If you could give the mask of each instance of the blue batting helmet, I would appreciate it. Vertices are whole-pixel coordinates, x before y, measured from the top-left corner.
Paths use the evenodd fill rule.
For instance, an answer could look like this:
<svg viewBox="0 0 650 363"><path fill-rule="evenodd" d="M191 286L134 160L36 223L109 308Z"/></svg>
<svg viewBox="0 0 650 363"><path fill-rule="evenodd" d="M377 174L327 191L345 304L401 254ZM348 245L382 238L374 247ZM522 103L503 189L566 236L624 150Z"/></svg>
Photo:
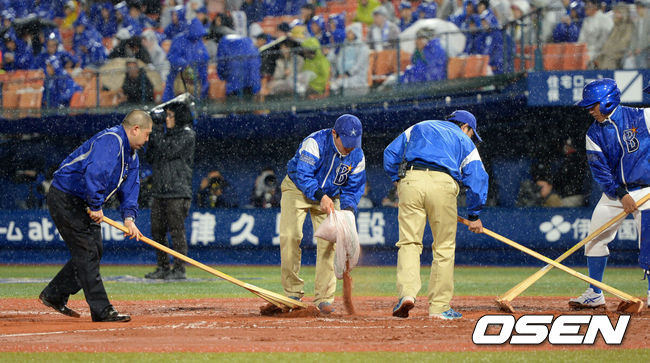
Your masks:
<svg viewBox="0 0 650 363"><path fill-rule="evenodd" d="M620 103L620 99L621 93L614 79L604 78L593 81L586 85L583 90L583 100L574 104L584 108L588 108L599 102L600 108L600 112L605 115L611 113Z"/></svg>

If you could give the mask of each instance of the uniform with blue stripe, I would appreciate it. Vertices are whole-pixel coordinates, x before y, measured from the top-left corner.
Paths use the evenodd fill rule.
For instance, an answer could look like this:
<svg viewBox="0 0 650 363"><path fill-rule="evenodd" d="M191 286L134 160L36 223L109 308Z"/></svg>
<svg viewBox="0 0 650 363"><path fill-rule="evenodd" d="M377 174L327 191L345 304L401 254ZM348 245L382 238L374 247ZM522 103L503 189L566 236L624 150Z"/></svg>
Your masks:
<svg viewBox="0 0 650 363"><path fill-rule="evenodd" d="M595 121L589 128L586 135L586 149L587 157L594 179L604 192L594 210L589 224L589 233L592 233L623 211L633 215L638 228L640 253L638 262L647 275L650 271L650 201L636 207L639 200L650 193L650 109L633 108L620 105L621 92L614 80L606 78L592 81L583 88L583 99L575 105L588 109ZM608 245L615 237L622 220L620 220L585 244L585 252L590 277L598 281L602 281L610 251ZM591 284L582 295L569 301L570 306L578 308L592 308L605 306L606 302L601 289ZM647 298L650 307L650 283Z"/></svg>
<svg viewBox="0 0 650 363"><path fill-rule="evenodd" d="M52 185L63 192L76 196L84 200L92 211L101 210L104 203L109 197L116 193L119 200L123 218L131 217L135 219L138 213L139 175L139 161L137 153L131 149L125 130L121 124L104 130L93 136L68 156L61 164L59 168L55 173Z"/></svg>
<svg viewBox="0 0 650 363"><path fill-rule="evenodd" d="M347 156L341 155L335 146L331 129L325 129L313 133L303 140L298 150L292 159L287 164L289 177L304 194L308 198L318 202L325 194L331 197L340 196L341 209L347 209L356 211L357 205L363 194L366 180L365 165L365 158L361 148L356 148Z"/></svg>
<svg viewBox="0 0 650 363"><path fill-rule="evenodd" d="M399 181L398 169L403 157L406 162L423 166L430 166L434 168L444 170L456 180L468 187L466 194L468 213L471 219L477 219L481 209L485 205L487 198L488 176L484 168L477 149L471 139L461 131L459 127L451 122L435 120L421 122L409 128L394 140L384 151L384 168L393 182ZM435 159L435 163L428 162Z"/></svg>

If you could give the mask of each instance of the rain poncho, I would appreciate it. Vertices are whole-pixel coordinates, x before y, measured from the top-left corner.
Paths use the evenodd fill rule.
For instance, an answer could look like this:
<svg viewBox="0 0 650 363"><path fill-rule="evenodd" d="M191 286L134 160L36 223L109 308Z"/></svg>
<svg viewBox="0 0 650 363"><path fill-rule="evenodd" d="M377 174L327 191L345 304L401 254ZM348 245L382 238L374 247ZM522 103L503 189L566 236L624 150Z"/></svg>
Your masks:
<svg viewBox="0 0 650 363"><path fill-rule="evenodd" d="M148 52L151 58L151 62L156 70L161 76L161 80L165 80L169 72L170 66L169 62L167 59L167 55L158 43L158 39L154 31L149 29L144 31L142 35L143 43L146 41L147 45L143 44L144 47Z"/></svg>
<svg viewBox="0 0 650 363"><path fill-rule="evenodd" d="M428 42L426 46L420 51L416 49L411 58L411 65L405 71L401 81L404 83L413 83L431 81L443 80L447 78L447 56L445 51L442 47L438 38L434 38Z"/></svg>
<svg viewBox="0 0 650 363"><path fill-rule="evenodd" d="M313 38L307 38L302 44L303 48L311 50L315 52L315 56L311 59L306 56L303 66L303 71L312 71L317 76L309 82L309 88L314 91L320 93L324 93L330 74L330 63L323 54L320 48L320 45L317 39Z"/></svg>
<svg viewBox="0 0 650 363"><path fill-rule="evenodd" d="M380 3L376 0L369 0L366 6L361 5L361 0L358 0L358 5L354 21L358 21L364 23L369 26L373 23L373 17L372 13L374 9L380 6Z"/></svg>
<svg viewBox="0 0 650 363"><path fill-rule="evenodd" d="M181 70L188 66L192 66L197 71L201 84L201 97L206 96L209 86L207 78L207 64L209 60L209 55L201 39L206 33L204 28L198 19L194 19L190 25L188 30L178 35L173 40L169 52L167 56L171 67L167 79L163 96L163 102L174 98L173 84L176 77Z"/></svg>
<svg viewBox="0 0 650 363"><path fill-rule="evenodd" d="M237 94L248 88L254 94L259 92L261 85L261 78L260 74L261 60L259 53L257 49L250 38L241 36L236 34L232 34L223 37L219 43L217 57L217 72L220 78L226 81L226 94L229 95Z"/></svg>
<svg viewBox="0 0 650 363"><path fill-rule="evenodd" d="M599 10L594 15L585 18L582 25L578 40L579 43L586 43L590 59L593 59L601 50L604 44L607 40L614 26L613 20L608 16L604 14Z"/></svg>
<svg viewBox="0 0 650 363"><path fill-rule="evenodd" d="M87 36L83 36L78 44L78 48L75 52L75 55L79 57L81 61L81 67L85 68L89 66L99 67L104 63L107 57L106 50L102 44L97 40Z"/></svg>
<svg viewBox="0 0 650 363"><path fill-rule="evenodd" d="M44 69L46 64L46 60L51 56L55 56L59 61L62 67L65 67L65 64L69 61L75 64L75 65L80 62L79 58L66 51L57 50L51 54L47 51L47 47L43 47L42 52L37 56L34 59L32 68L37 69ZM60 49L60 41L56 33L53 32L46 38L46 42L52 40L56 40L58 43L57 49Z"/></svg>
<svg viewBox="0 0 650 363"><path fill-rule="evenodd" d="M180 5L173 8L171 13L172 19L171 23L164 29L164 33L168 39L172 39L178 34L188 29L187 28L187 24L185 20L185 10L184 6ZM174 17L178 18L177 19L176 23L174 23Z"/></svg>
<svg viewBox="0 0 650 363"><path fill-rule="evenodd" d="M75 33L73 39L73 50L77 51L81 42L89 38L101 43L102 36L94 27L87 16L83 11L74 23ZM84 32L78 33L76 29L79 26L84 26Z"/></svg>
<svg viewBox="0 0 650 363"><path fill-rule="evenodd" d="M3 58L2 68L6 71L10 71L22 69L30 69L33 64L33 52L31 46L21 39L17 38L15 31L11 27L8 32L4 35L2 44L0 48ZM14 56L14 62L7 62L7 56L12 53ZM15 49L12 50L8 48L7 43L13 41L15 45Z"/></svg>
<svg viewBox="0 0 650 363"><path fill-rule="evenodd" d="M348 41L341 47L336 60L336 70L337 76L345 76L341 86L345 89L353 88L365 93L368 87L369 47L362 40L362 27L361 23L354 23L347 27L347 31L355 34L356 39L350 42Z"/></svg>
<svg viewBox="0 0 650 363"><path fill-rule="evenodd" d="M93 23L98 32L104 37L113 37L117 32L117 22L115 18L113 6L110 2L106 2L101 4L99 16L93 21ZM106 19L102 16L101 12L102 8L108 11L110 16Z"/></svg>
<svg viewBox="0 0 650 363"><path fill-rule="evenodd" d="M241 7L241 11L244 11L246 14L247 24L249 25L255 22L261 22L265 16L265 8L264 3L260 0L253 0L250 2L244 1Z"/></svg>
<svg viewBox="0 0 650 363"><path fill-rule="evenodd" d="M475 38L476 54L490 55L489 64L494 74L499 74L504 73L504 46L510 47L507 50L507 54L514 55L515 47L508 34L506 34L506 40L505 45L503 34L498 27L498 20L491 10L485 9L480 17L482 21L486 21L488 24L488 29L485 29L484 32L479 33Z"/></svg>
<svg viewBox="0 0 650 363"><path fill-rule="evenodd" d="M42 107L47 108L53 108L69 106L70 100L75 91L82 91L82 87L76 84L69 74L64 70L62 65L56 56L52 56L47 59L43 68L45 74L44 87L42 99ZM47 72L47 66L48 64L52 66L55 74L51 75Z"/></svg>

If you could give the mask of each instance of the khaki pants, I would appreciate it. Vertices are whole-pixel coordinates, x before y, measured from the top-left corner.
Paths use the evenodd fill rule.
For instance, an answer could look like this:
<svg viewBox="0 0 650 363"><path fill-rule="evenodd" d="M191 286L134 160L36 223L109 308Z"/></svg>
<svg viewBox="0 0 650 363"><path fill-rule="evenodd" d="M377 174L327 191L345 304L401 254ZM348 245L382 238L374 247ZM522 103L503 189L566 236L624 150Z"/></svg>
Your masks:
<svg viewBox="0 0 650 363"><path fill-rule="evenodd" d="M301 264L301 250L300 245L303 235L302 231L305 218L309 211L314 231L315 231L328 215L320 211L319 203L308 199L289 178L285 177L281 185L282 196L281 201L280 234L281 264L281 278L286 296L302 298L304 294L304 281L299 276ZM316 267L314 287L315 297L314 303L317 305L322 302L333 302L336 285L336 279L333 268L335 244L321 239L317 239L317 246ZM333 199L336 208L339 209L340 205L339 198Z"/></svg>
<svg viewBox="0 0 650 363"><path fill-rule="evenodd" d="M421 287L420 274L420 256L423 248L422 241L425 226L428 219L433 235L433 259L428 289L429 313L434 314L440 313L449 309L454 287L453 279L455 252L455 242L457 223L457 197L459 190L459 186L452 177L445 173L434 171L409 170L398 186L399 200L399 232L397 272L397 285L399 297L409 296L416 297Z"/></svg>

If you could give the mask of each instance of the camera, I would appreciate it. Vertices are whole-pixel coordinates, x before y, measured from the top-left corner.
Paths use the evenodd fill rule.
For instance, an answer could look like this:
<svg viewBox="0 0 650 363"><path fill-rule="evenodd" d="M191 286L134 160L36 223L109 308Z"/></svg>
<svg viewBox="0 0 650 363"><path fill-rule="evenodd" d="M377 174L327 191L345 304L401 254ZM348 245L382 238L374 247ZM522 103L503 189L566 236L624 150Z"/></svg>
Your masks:
<svg viewBox="0 0 650 363"><path fill-rule="evenodd" d="M167 117L167 110L172 110L174 113L176 124L177 125L182 127L192 125L196 120L196 104L195 99L190 93L184 93L176 97L151 109L149 113L155 125L164 125Z"/></svg>

